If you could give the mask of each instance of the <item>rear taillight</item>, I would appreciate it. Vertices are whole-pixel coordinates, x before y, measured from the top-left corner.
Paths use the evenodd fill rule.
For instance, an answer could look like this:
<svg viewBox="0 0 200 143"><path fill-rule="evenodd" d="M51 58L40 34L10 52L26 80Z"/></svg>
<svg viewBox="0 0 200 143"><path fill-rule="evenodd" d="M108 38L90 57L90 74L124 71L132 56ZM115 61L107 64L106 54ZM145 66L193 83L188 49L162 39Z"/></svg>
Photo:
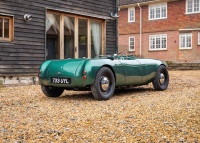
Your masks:
<svg viewBox="0 0 200 143"><path fill-rule="evenodd" d="M88 73L84 70L83 73L83 79L86 80L87 78L86 74Z"/></svg>
<svg viewBox="0 0 200 143"><path fill-rule="evenodd" d="M38 77L42 76L40 75L41 71L42 70L38 70Z"/></svg>
<svg viewBox="0 0 200 143"><path fill-rule="evenodd" d="M84 75L88 74L87 73L84 69L83 74Z"/></svg>

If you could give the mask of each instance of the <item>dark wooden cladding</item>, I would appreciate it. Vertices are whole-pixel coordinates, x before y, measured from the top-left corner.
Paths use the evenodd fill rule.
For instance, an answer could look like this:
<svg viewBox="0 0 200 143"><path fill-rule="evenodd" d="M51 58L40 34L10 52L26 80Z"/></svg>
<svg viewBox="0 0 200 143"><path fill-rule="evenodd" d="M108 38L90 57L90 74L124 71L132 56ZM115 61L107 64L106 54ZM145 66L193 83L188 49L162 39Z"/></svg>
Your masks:
<svg viewBox="0 0 200 143"><path fill-rule="evenodd" d="M15 75L36 75L40 65L45 59L45 45L46 41L45 34L45 17L47 9L70 13L75 14L79 14L84 16L102 18L106 19L106 54L112 54L115 52L116 44L116 20L110 17L110 13L115 13L117 0L55 0L0 0L0 14L14 16L14 41L10 42L4 42L0 41L0 76ZM32 15L32 20L28 22L24 21L24 14L28 14Z"/></svg>
<svg viewBox="0 0 200 143"><path fill-rule="evenodd" d="M111 20L107 20L107 27L106 32L107 30L106 41L106 45L107 51L106 49L106 54L110 55L114 53L116 53L117 49L116 50L117 46L116 48L117 45L115 44L116 38L117 30L113 29L115 28L109 28L112 27L116 27L116 21Z"/></svg>

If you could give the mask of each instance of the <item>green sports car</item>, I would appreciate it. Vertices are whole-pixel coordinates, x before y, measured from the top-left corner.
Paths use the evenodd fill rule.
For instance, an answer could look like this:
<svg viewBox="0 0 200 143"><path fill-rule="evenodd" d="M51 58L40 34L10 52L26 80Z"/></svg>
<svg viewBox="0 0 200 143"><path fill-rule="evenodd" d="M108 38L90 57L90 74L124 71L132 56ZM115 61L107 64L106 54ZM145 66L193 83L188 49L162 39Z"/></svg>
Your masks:
<svg viewBox="0 0 200 143"><path fill-rule="evenodd" d="M129 56L122 54L111 56L100 56L97 58L89 59L85 58L77 59L51 60L44 62L41 66L39 72L39 81L41 85L42 90L45 95L49 97L58 97L62 94L64 90L90 90L95 98L99 100L107 100L113 95L115 88L125 86L136 86L145 85L152 82L155 90L162 91L167 89L169 82L169 77L167 69L167 64L161 61L152 59L140 59L133 56Z"/></svg>

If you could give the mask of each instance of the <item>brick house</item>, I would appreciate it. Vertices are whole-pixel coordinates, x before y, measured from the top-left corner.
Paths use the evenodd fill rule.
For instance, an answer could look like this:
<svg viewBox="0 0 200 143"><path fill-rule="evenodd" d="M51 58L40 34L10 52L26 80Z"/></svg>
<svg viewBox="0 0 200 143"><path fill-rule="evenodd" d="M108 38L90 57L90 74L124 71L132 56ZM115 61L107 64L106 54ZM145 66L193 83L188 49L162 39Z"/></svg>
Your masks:
<svg viewBox="0 0 200 143"><path fill-rule="evenodd" d="M128 54L136 55L147 58L153 58L162 60L167 61L177 62L200 63L200 0L119 0L119 10L118 29L119 35L118 42L119 46L118 48L118 52L125 52Z"/></svg>

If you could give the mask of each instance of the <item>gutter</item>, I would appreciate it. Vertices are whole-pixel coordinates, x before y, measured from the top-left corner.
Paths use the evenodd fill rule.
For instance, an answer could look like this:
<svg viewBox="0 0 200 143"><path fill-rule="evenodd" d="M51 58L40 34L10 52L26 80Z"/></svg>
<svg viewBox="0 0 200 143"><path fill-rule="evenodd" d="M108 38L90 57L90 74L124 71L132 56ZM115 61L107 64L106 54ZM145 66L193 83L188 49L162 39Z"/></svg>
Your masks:
<svg viewBox="0 0 200 143"><path fill-rule="evenodd" d="M139 3L129 4L118 6L122 9L125 8L134 7L138 5L138 4L142 5L146 5L153 4L159 1L160 0L155 0L153 1L141 2Z"/></svg>
<svg viewBox="0 0 200 143"><path fill-rule="evenodd" d="M139 3L138 2L138 6L140 9L140 58L142 58L142 9Z"/></svg>
<svg viewBox="0 0 200 143"><path fill-rule="evenodd" d="M178 0L150 0L152 1L140 2L140 6L146 5L153 4L160 2L167 2L180 1ZM124 4L124 5L122 4L118 7L122 9L124 8L133 7L137 6L137 3L132 3L134 4Z"/></svg>

